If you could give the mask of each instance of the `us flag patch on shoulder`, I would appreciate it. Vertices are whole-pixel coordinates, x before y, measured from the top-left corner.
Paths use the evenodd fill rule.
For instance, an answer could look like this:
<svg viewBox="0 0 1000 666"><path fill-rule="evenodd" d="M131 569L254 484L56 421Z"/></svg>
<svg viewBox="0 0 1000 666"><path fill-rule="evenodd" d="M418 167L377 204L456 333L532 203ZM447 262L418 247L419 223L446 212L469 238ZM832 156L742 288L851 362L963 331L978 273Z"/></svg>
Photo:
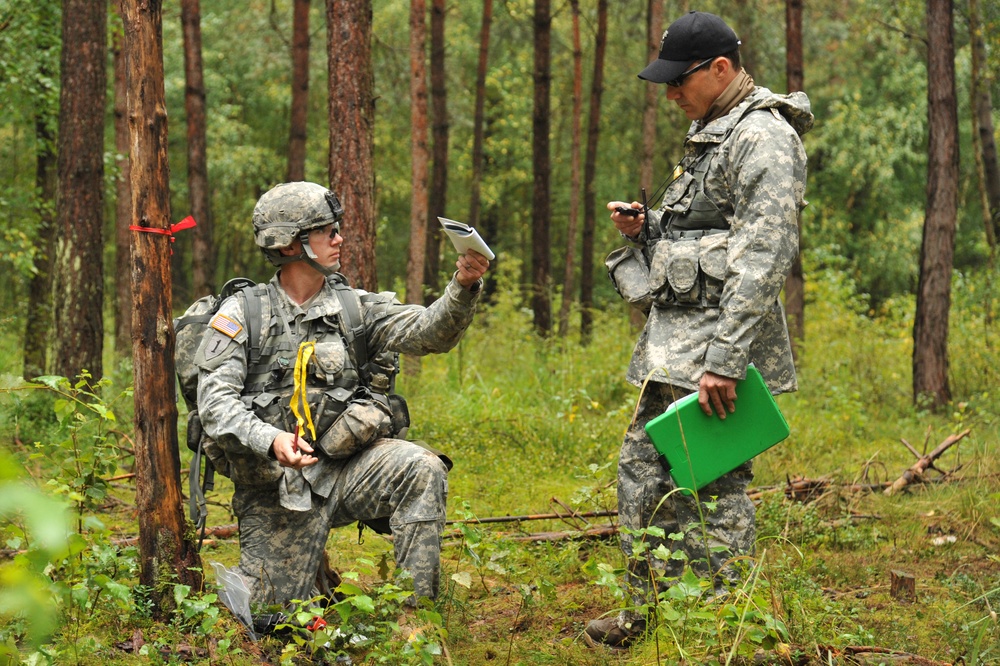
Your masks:
<svg viewBox="0 0 1000 666"><path fill-rule="evenodd" d="M226 316L222 314L218 314L211 320L210 327L226 335L231 338L235 338L242 330L242 326Z"/></svg>

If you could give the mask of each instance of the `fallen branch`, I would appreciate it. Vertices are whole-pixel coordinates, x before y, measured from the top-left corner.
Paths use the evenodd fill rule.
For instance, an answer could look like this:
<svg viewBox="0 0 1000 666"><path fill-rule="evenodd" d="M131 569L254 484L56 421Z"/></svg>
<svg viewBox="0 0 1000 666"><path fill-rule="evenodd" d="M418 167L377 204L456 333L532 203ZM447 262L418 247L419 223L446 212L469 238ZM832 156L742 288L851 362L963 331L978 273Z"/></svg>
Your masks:
<svg viewBox="0 0 1000 666"><path fill-rule="evenodd" d="M884 491L885 496L891 496L911 483L922 481L924 473L930 468L937 469L934 465L935 461L949 448L968 435L972 430L967 429L960 433L951 435L928 454L919 457L916 463L909 468ZM910 450L916 453L909 445Z"/></svg>
<svg viewBox="0 0 1000 666"><path fill-rule="evenodd" d="M561 520L567 518L566 514L554 513L540 514L512 515L476 518L457 520L450 520L446 522L447 525L460 524L479 524L509 522L516 522L540 520ZM608 511L574 512L571 516L580 518L589 517L609 517L618 515L617 509Z"/></svg>

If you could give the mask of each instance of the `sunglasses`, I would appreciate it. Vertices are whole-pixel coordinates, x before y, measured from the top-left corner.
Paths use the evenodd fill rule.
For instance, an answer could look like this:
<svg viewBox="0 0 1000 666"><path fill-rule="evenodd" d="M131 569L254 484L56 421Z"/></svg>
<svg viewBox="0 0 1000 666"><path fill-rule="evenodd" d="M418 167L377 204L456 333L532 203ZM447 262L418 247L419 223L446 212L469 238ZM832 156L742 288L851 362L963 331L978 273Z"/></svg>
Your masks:
<svg viewBox="0 0 1000 666"><path fill-rule="evenodd" d="M332 241L340 232L340 221L331 224L309 230L310 234L314 232L318 234L322 233L329 229L328 236Z"/></svg>
<svg viewBox="0 0 1000 666"><path fill-rule="evenodd" d="M666 82L666 86L679 87L683 86L687 78L696 72L710 65L714 60L714 58L710 58L689 69L681 74L676 78L670 81Z"/></svg>

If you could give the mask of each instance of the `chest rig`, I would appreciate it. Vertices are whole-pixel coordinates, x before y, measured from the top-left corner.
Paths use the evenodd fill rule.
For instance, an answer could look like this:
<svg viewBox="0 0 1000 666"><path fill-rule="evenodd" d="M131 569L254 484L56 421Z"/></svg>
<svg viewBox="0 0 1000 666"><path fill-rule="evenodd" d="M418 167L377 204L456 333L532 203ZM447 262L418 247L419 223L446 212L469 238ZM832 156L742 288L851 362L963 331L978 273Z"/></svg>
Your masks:
<svg viewBox="0 0 1000 666"><path fill-rule="evenodd" d="M659 223L660 237L670 239L695 238L704 235L691 232L714 232L728 230L729 224L720 208L714 203L705 191L705 180L714 158L729 132L720 141L707 144L699 152L688 157L682 163L683 171L666 190L662 207L663 213Z"/></svg>
<svg viewBox="0 0 1000 666"><path fill-rule="evenodd" d="M330 281L341 304L339 313L310 319L306 316L297 318L294 330L283 315L271 287L265 287L259 295L262 321L266 322L259 339L250 341L251 345L260 344L256 363L250 364L241 395L242 402L264 421L289 432L294 430L296 420L291 411L290 404L294 389L294 367L300 343L304 340L315 341L315 352L308 366L306 397L318 436L325 431L360 392L368 392L362 380L357 347L364 344L364 330L357 294L336 275ZM251 359L256 356L251 348Z"/></svg>

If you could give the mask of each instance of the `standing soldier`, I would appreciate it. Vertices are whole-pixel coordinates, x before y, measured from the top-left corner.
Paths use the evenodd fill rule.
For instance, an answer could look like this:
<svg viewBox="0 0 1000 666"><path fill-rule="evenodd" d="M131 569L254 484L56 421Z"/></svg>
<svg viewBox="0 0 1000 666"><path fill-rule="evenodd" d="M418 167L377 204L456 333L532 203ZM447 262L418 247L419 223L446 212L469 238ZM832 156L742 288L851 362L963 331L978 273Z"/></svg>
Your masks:
<svg viewBox="0 0 1000 666"><path fill-rule="evenodd" d="M808 99L802 92L781 96L756 85L740 64L739 38L720 17L693 11L671 24L663 36L658 57L638 75L649 82L666 84L666 95L693 121L685 141L685 154L671 175L661 206L647 215L642 203L609 202L612 222L632 246L615 252L607 262L619 294L649 314L636 346L626 378L636 386L651 379L640 399L638 414L624 438L617 479L621 526L636 530L656 525L667 534L684 534L680 542L646 537L648 554L661 544L670 551L681 550L686 557L667 561L660 580L668 585L682 573L685 559L699 575L711 579L715 595L725 593L726 582L737 580L741 573L726 563L735 556L752 554L755 540L754 507L745 494L753 473L749 462L699 490L702 497L715 497L716 508L698 507L695 499L677 492L643 426L676 399L697 390L702 411L722 419L737 408L736 384L753 362L774 394L798 387L779 293L798 249L798 218L805 201L806 159L800 137L813 124ZM625 648L646 629L646 617L631 610L590 622L583 635L588 645ZM620 543L630 565L627 581L634 591L635 607L647 603L654 586L649 555L633 556L633 536L623 532Z"/></svg>

